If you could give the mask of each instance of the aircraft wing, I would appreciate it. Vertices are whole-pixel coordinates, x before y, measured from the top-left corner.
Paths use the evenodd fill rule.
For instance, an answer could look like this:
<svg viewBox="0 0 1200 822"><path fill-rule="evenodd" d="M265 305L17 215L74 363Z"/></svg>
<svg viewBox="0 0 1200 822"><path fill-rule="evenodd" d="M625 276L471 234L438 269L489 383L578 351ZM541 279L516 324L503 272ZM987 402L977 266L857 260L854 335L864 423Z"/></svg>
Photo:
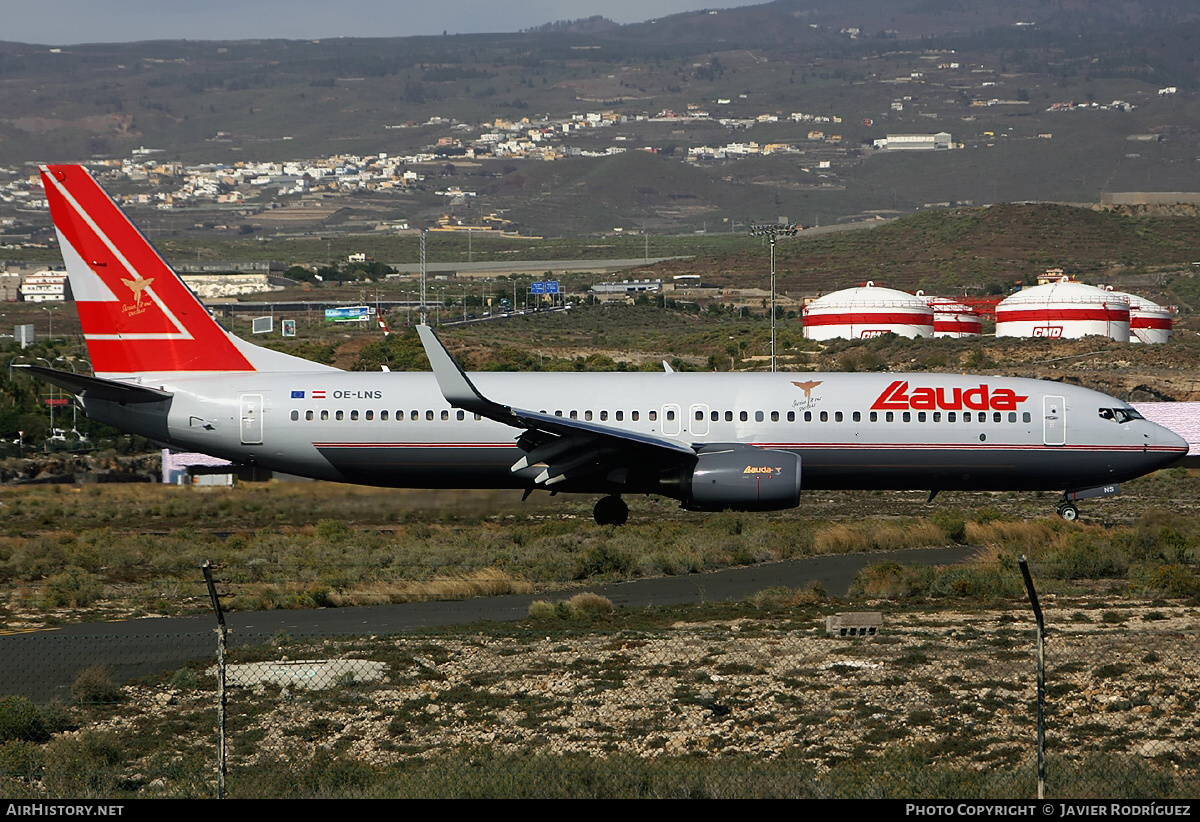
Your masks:
<svg viewBox="0 0 1200 822"><path fill-rule="evenodd" d="M442 394L450 405L523 431L516 443L526 454L511 467L514 472L539 464L546 466L534 479L535 484L546 486L600 474L608 476L646 465L668 466L694 462L696 457L695 449L672 440L583 421L515 408L495 402L483 396L429 326L419 325L417 330Z"/></svg>

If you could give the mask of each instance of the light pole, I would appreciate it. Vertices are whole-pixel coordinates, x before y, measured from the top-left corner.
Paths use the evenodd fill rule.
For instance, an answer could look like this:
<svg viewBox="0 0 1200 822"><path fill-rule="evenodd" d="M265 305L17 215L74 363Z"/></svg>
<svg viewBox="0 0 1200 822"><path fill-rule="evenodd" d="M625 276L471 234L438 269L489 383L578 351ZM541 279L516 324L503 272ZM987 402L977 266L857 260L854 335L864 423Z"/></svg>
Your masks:
<svg viewBox="0 0 1200 822"><path fill-rule="evenodd" d="M778 236L793 236L799 231L799 226L791 223L785 224L767 224L751 225L750 232L752 236L765 236L769 238L771 252L770 263L770 282L771 300L770 304L771 326L770 354L771 372L776 372L777 368L776 357L776 280L775 257L775 244Z"/></svg>

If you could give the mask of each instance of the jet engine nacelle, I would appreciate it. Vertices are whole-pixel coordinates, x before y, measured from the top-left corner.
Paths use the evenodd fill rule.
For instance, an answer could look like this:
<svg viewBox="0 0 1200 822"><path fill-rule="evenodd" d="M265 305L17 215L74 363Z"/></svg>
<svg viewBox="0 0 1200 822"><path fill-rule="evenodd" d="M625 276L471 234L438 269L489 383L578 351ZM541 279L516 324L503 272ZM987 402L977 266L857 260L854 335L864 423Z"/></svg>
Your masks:
<svg viewBox="0 0 1200 822"><path fill-rule="evenodd" d="M700 452L690 476L683 485L686 495L682 506L688 510L707 511L734 510L759 511L792 508L798 506L801 487L801 461L798 455L786 451L762 449L740 444L708 446Z"/></svg>

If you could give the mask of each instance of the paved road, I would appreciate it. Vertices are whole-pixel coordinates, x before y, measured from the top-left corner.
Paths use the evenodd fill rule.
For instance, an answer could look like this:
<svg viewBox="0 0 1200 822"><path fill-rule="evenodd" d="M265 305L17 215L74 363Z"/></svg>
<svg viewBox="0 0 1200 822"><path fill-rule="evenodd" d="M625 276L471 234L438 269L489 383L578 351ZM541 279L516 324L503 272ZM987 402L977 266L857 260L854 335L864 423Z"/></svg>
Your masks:
<svg viewBox="0 0 1200 822"><path fill-rule="evenodd" d="M23 695L40 702L69 701L71 685L78 671L99 664L107 665L118 682L176 668L189 660L215 657L215 618L204 616L79 624L56 629L0 637L0 695ZM619 607L640 607L740 600L771 586L801 587L817 581L832 595L845 595L856 572L867 564L888 559L903 563L942 565L965 561L975 549L953 548L832 556L787 561L685 576L657 578L585 588L610 599ZM524 618L533 599L566 598L541 594L333 609L242 612L227 615L231 645L258 644L283 631L295 637L387 634L482 621L514 621Z"/></svg>

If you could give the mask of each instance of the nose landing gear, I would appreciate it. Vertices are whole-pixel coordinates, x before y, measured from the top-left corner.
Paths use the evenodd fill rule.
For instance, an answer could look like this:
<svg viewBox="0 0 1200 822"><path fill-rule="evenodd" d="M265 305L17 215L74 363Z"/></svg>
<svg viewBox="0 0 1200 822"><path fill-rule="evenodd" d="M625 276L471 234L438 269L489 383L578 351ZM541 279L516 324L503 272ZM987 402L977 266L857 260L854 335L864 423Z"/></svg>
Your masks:
<svg viewBox="0 0 1200 822"><path fill-rule="evenodd" d="M596 504L593 512L596 523L600 525L623 525L628 521L629 510L628 506L621 497L613 495L600 499Z"/></svg>
<svg viewBox="0 0 1200 822"><path fill-rule="evenodd" d="M1065 491L1056 508L1059 516L1068 521L1074 521L1078 519L1079 509L1074 503L1079 500L1096 498L1114 495L1120 492L1120 484L1113 484L1083 489Z"/></svg>

